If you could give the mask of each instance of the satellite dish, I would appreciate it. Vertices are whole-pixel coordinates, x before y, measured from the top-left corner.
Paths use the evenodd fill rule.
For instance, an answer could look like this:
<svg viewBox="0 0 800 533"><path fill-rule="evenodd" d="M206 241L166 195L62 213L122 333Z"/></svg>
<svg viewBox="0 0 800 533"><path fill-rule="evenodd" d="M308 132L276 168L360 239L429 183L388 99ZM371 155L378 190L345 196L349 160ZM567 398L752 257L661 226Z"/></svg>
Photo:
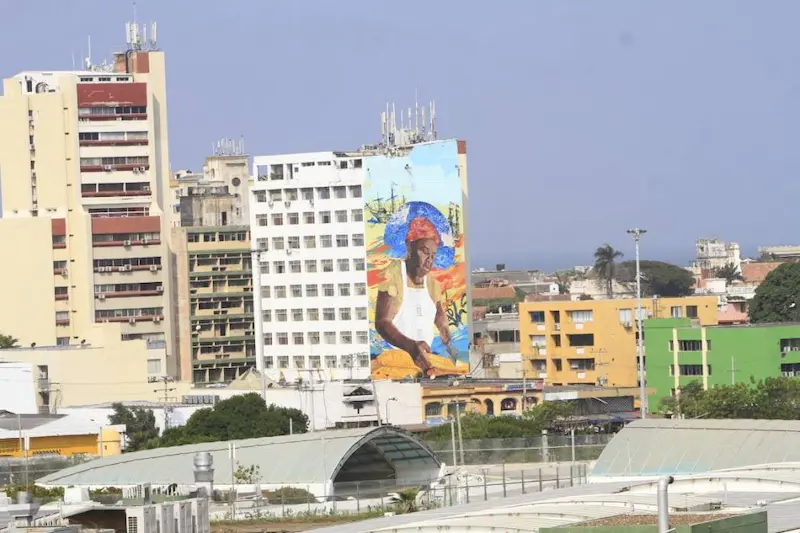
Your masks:
<svg viewBox="0 0 800 533"><path fill-rule="evenodd" d="M49 88L46 82L38 82L35 88L35 92L38 93L42 93L47 92Z"/></svg>

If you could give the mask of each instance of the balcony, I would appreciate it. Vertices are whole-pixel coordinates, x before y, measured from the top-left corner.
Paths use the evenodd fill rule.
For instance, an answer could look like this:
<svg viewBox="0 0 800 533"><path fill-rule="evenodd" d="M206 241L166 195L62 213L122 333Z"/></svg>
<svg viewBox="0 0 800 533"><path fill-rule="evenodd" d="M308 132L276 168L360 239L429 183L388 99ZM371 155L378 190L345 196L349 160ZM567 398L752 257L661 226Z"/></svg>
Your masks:
<svg viewBox="0 0 800 533"><path fill-rule="evenodd" d="M117 317L110 317L100 318L96 319L96 322L101 322L105 323L114 322L127 322L131 324L134 324L138 322L150 322L159 323L164 320L164 315L142 315L138 316L134 316L128 317L123 316Z"/></svg>
<svg viewBox="0 0 800 533"><path fill-rule="evenodd" d="M124 197L147 196L151 196L152 192L149 190L115 190L113 191L90 191L82 192L81 196L85 198L102 197Z"/></svg>
<svg viewBox="0 0 800 533"><path fill-rule="evenodd" d="M162 265L136 265L126 264L128 265L112 266L98 266L93 269L95 273L107 273L118 272L120 273L136 271L150 271L155 273L162 269Z"/></svg>
<svg viewBox="0 0 800 533"><path fill-rule="evenodd" d="M163 287L159 290L150 290L128 291L107 292L95 293L95 298L99 300L103 300L111 298L124 298L129 297L152 296L158 296L163 294Z"/></svg>
<svg viewBox="0 0 800 533"><path fill-rule="evenodd" d="M68 318L57 318L55 322L57 326L66 326L70 324L70 319Z"/></svg>
<svg viewBox="0 0 800 533"><path fill-rule="evenodd" d="M107 146L144 146L148 145L148 139L121 139L117 140L79 140L79 146L84 147L91 147L96 146L100 147Z"/></svg>
<svg viewBox="0 0 800 533"><path fill-rule="evenodd" d="M54 298L58 301L65 301L69 299L69 295L67 294L56 294Z"/></svg>
<svg viewBox="0 0 800 533"><path fill-rule="evenodd" d="M148 115L146 113L124 113L102 114L79 114L79 122L111 121L115 120L119 121L140 120L147 120Z"/></svg>
<svg viewBox="0 0 800 533"><path fill-rule="evenodd" d="M101 172L124 171L139 171L144 172L150 169L150 164L113 164L111 165L80 165L80 172Z"/></svg>
<svg viewBox="0 0 800 533"><path fill-rule="evenodd" d="M161 243L160 239L144 239L142 240L132 240L110 241L96 241L92 243L92 247L115 247L122 246L126 247L139 246L160 245Z"/></svg>

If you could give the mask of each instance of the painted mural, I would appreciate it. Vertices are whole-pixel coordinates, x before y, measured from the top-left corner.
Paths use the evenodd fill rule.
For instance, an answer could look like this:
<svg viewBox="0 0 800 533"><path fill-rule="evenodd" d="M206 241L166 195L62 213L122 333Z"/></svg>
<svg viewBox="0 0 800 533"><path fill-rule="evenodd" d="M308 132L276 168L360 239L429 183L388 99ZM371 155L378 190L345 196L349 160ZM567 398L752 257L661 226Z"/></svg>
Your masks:
<svg viewBox="0 0 800 533"><path fill-rule="evenodd" d="M371 371L374 379L402 379L408 377L462 375L469 371L469 347L467 281L461 184L458 169L458 150L456 140L416 145L406 157L378 156L365 159L366 180L364 189L370 324Z"/></svg>

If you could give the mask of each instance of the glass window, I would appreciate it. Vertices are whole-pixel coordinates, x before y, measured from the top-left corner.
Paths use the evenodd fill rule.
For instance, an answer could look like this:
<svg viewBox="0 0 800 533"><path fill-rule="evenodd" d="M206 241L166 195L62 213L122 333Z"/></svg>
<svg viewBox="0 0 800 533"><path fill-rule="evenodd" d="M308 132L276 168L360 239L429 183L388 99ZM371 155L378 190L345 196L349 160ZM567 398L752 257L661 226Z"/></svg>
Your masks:
<svg viewBox="0 0 800 533"><path fill-rule="evenodd" d="M366 307L357 307L355 311L355 316L357 320L366 320L368 316L367 309Z"/></svg>
<svg viewBox="0 0 800 533"><path fill-rule="evenodd" d="M305 224L314 224L315 222L315 213L313 212L304 212L303 215L303 219Z"/></svg>
<svg viewBox="0 0 800 533"><path fill-rule="evenodd" d="M284 261L275 261L273 264L273 272L276 274L282 274L286 273L286 266Z"/></svg>
<svg viewBox="0 0 800 533"><path fill-rule="evenodd" d="M309 284L307 285L306 286L306 297L317 297L318 295L318 285L314 284Z"/></svg>
<svg viewBox="0 0 800 533"><path fill-rule="evenodd" d="M320 238L320 244L321 248L331 248L332 246L332 236L330 235L321 235Z"/></svg>
<svg viewBox="0 0 800 533"><path fill-rule="evenodd" d="M284 248L284 238L282 237L273 237L272 243L273 247L273 249L278 250L283 250Z"/></svg>
<svg viewBox="0 0 800 533"><path fill-rule="evenodd" d="M296 345L303 345L304 343L304 334L301 332L295 332L292 334L293 340L293 344Z"/></svg>
<svg viewBox="0 0 800 533"><path fill-rule="evenodd" d="M364 244L364 235L362 234L353 234L352 237L352 245L355 246L363 246Z"/></svg>
<svg viewBox="0 0 800 533"><path fill-rule="evenodd" d="M293 298L301 298L302 296L302 285L297 284L295 285L291 285L291 294Z"/></svg>
<svg viewBox="0 0 800 533"><path fill-rule="evenodd" d="M334 188L334 197L337 199L343 199L347 197L347 194L346 187L342 186L337 186L335 187Z"/></svg>
<svg viewBox="0 0 800 533"><path fill-rule="evenodd" d="M335 218L337 223L344 223L348 222L348 215L346 210L339 210L335 211Z"/></svg>
<svg viewBox="0 0 800 533"><path fill-rule="evenodd" d="M352 312L351 308L340 308L339 311L339 319L344 321L348 321L352 319Z"/></svg>
<svg viewBox="0 0 800 533"><path fill-rule="evenodd" d="M283 225L283 214L281 213L276 213L272 214L272 225Z"/></svg>
<svg viewBox="0 0 800 533"><path fill-rule="evenodd" d="M327 297L331 297L335 296L334 285L332 284L323 284L322 286L323 292L323 296Z"/></svg>
<svg viewBox="0 0 800 533"><path fill-rule="evenodd" d="M312 259L308 260L305 260L305 271L308 273L316 273L317 271L317 261Z"/></svg>
<svg viewBox="0 0 800 533"><path fill-rule="evenodd" d="M297 213L288 213L287 217L289 226L290 225L298 225L299 223L299 214Z"/></svg>
<svg viewBox="0 0 800 533"><path fill-rule="evenodd" d="M277 344L280 345L287 345L289 344L288 339L288 333L284 332L280 332L276 334L277 340Z"/></svg>
<svg viewBox="0 0 800 533"><path fill-rule="evenodd" d="M305 248L310 249L316 248L316 237L312 235L307 235L303 237L304 243Z"/></svg>
<svg viewBox="0 0 800 533"><path fill-rule="evenodd" d="M353 209L351 212L351 221L354 222L362 222L363 220L363 210L361 209Z"/></svg>
<svg viewBox="0 0 800 533"><path fill-rule="evenodd" d="M362 196L362 188L359 184L354 186L350 186L350 196L354 198L361 198Z"/></svg>
<svg viewBox="0 0 800 533"><path fill-rule="evenodd" d="M350 260L346 258L341 258L337 259L337 268L339 272L348 272L350 269Z"/></svg>
<svg viewBox="0 0 800 533"><path fill-rule="evenodd" d="M352 332L348 331L343 331L341 332L340 333L340 338L341 344L352 344L353 339L352 334Z"/></svg>
<svg viewBox="0 0 800 533"><path fill-rule="evenodd" d="M322 259L321 262L322 272L325 273L332 272L334 271L333 264L333 260L331 259Z"/></svg>
<svg viewBox="0 0 800 533"><path fill-rule="evenodd" d="M325 224L329 224L332 222L331 213L330 211L320 211L319 214L320 223Z"/></svg>
<svg viewBox="0 0 800 533"><path fill-rule="evenodd" d="M328 331L323 333L323 337L324 341L325 344L334 345L337 343L336 340L336 332L335 332Z"/></svg>
<svg viewBox="0 0 800 533"><path fill-rule="evenodd" d="M339 296L346 297L351 295L350 285L349 283L345 283L343 284L339 284L338 287L339 292Z"/></svg>
<svg viewBox="0 0 800 533"><path fill-rule="evenodd" d="M317 345L320 344L320 333L318 332L308 332L307 337L308 335L308 343L313 345Z"/></svg>
<svg viewBox="0 0 800 533"><path fill-rule="evenodd" d="M336 246L339 247L347 247L348 245L349 240L348 235L337 235L336 238Z"/></svg>
<svg viewBox="0 0 800 533"><path fill-rule="evenodd" d="M274 289L275 294L275 298L286 298L286 287L284 286L275 286Z"/></svg>
<svg viewBox="0 0 800 533"><path fill-rule="evenodd" d="M275 310L275 318L277 322L286 322L288 319L287 310L285 309L279 309Z"/></svg>
<svg viewBox="0 0 800 533"><path fill-rule="evenodd" d="M323 311L323 320L328 321L332 321L336 320L335 308L324 308Z"/></svg>
<svg viewBox="0 0 800 533"><path fill-rule="evenodd" d="M314 308L311 308L306 310L306 316L308 321L318 321L319 319L319 310Z"/></svg>
<svg viewBox="0 0 800 533"><path fill-rule="evenodd" d="M298 236L291 236L287 238L288 249L300 249L300 237Z"/></svg>
<svg viewBox="0 0 800 533"><path fill-rule="evenodd" d="M295 321L303 321L303 309L292 309L292 320Z"/></svg>
<svg viewBox="0 0 800 533"><path fill-rule="evenodd" d="M369 342L368 335L368 331L357 331L356 334L356 342L359 344L368 344Z"/></svg>
<svg viewBox="0 0 800 533"><path fill-rule="evenodd" d="M366 283L355 283L354 285L354 289L355 295L360 296L365 295L366 293Z"/></svg>
<svg viewBox="0 0 800 533"><path fill-rule="evenodd" d="M364 271L365 269L365 259L361 258L354 258L353 261L354 270L357 271Z"/></svg>
<svg viewBox="0 0 800 533"><path fill-rule="evenodd" d="M292 273L301 273L301 262L298 260L294 260L289 262L289 271Z"/></svg>
<svg viewBox="0 0 800 533"><path fill-rule="evenodd" d="M330 199L330 188L328 187L319 187L321 188L317 188L317 191L318 199L322 200L329 199Z"/></svg>

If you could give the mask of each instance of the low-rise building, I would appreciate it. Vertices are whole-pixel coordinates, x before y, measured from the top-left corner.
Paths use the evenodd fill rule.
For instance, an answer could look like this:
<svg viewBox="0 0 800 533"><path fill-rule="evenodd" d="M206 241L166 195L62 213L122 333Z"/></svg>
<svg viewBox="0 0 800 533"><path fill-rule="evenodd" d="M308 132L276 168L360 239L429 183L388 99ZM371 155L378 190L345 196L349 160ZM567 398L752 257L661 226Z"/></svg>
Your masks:
<svg viewBox="0 0 800 533"><path fill-rule="evenodd" d="M121 453L119 428L77 415L21 415L0 411L0 458L30 458L40 456L58 456L69 457L75 455L102 456L117 455Z"/></svg>
<svg viewBox="0 0 800 533"><path fill-rule="evenodd" d="M638 372L636 348L636 299L602 300L527 302L520 304L520 326L521 348L527 378L542 379L547 385L600 385L616 387L637 386ZM704 325L716 325L718 298L711 296L678 298L642 298L642 319L669 317L684 317Z"/></svg>
<svg viewBox="0 0 800 533"><path fill-rule="evenodd" d="M753 324L722 326L698 324L683 318L644 321L645 337L647 382L654 390L648 403L655 409L662 398L675 394L680 388L693 381L700 382L705 389L718 385L729 385L733 383L750 383L751 377L757 380L780 376L800 376L800 323L766 324Z"/></svg>

